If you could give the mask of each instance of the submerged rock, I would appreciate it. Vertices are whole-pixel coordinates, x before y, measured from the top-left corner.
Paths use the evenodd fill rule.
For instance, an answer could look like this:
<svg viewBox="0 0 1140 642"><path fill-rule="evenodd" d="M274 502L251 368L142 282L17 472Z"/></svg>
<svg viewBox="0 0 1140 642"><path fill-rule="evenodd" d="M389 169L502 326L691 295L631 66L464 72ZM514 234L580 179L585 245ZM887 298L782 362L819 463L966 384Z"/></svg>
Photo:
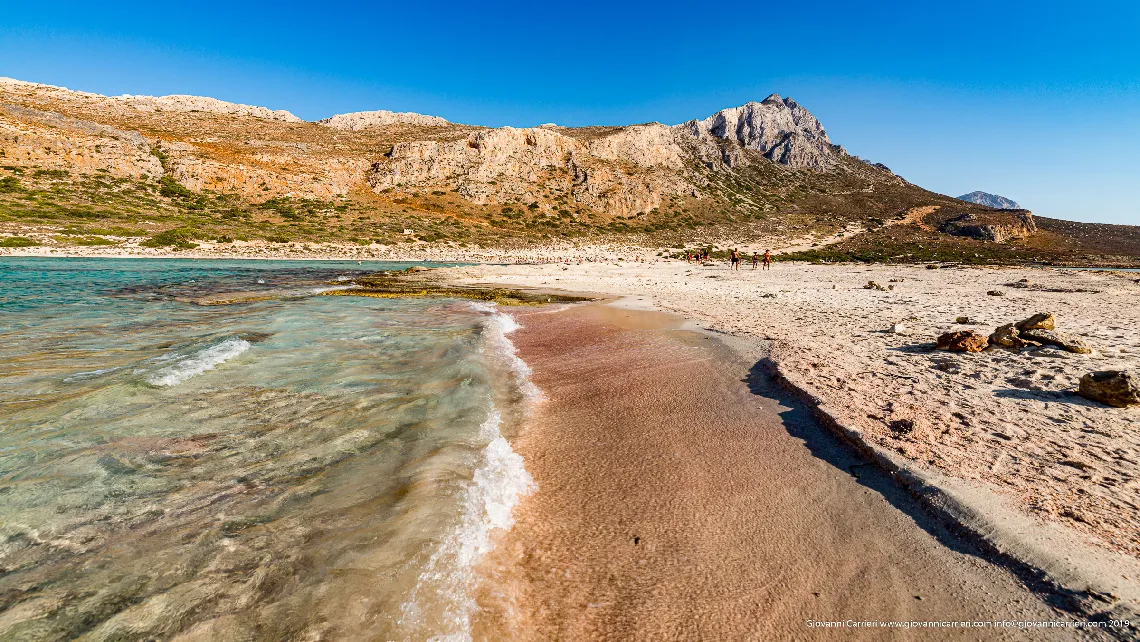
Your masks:
<svg viewBox="0 0 1140 642"><path fill-rule="evenodd" d="M1078 394L1088 399L1116 407L1124 407L1134 405L1140 405L1140 377L1127 371L1099 371L1087 374L1082 377L1079 384Z"/></svg>
<svg viewBox="0 0 1140 642"><path fill-rule="evenodd" d="M987 338L980 335L971 330L967 331L958 331L945 333L938 338L936 345L936 349L954 352L980 352L989 346Z"/></svg>
<svg viewBox="0 0 1140 642"><path fill-rule="evenodd" d="M1030 329L1019 332L1021 338L1045 344L1057 346L1067 351L1080 354L1088 354L1092 352L1091 348L1081 340L1070 335L1057 331L1045 329Z"/></svg>

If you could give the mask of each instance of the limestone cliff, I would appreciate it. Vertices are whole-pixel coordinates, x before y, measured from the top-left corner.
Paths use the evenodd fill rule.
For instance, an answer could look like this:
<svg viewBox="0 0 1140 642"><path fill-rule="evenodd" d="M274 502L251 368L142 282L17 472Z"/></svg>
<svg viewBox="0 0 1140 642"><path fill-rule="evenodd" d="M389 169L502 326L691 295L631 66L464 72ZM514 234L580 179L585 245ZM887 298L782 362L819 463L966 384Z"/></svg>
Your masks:
<svg viewBox="0 0 1140 642"><path fill-rule="evenodd" d="M820 122L799 104L774 94L763 101L723 110L705 118L670 127L657 123L610 128L602 132L576 130L549 125L523 129L507 128L471 131L460 139L411 141L398 143L371 167L368 181L376 191L435 188L454 191L477 203L544 202L543 195L558 194L590 208L623 216L636 215L656 208L673 196L701 197L708 181L702 170L726 173L750 164L768 162L798 170L825 171L837 169L846 152L831 143Z"/></svg>
<svg viewBox="0 0 1140 642"><path fill-rule="evenodd" d="M353 112L306 123L289 112L191 96L107 96L0 78L0 178L6 181L0 202L22 220L36 217L36 203L53 202L58 214L43 220L66 220L84 207L96 208L98 218L152 220L142 212L169 207L173 217L203 227L245 226L249 234L278 238L294 236L317 238L331 230L363 239L423 226L423 220L445 221L428 237L459 236L458 225L470 239L507 235L539 237L690 230L727 224L755 234L810 229L836 230L850 222L884 218L931 195L885 170L860 161L832 143L819 120L795 101L775 95L676 125L652 123L625 126L492 128L453 123L434 116L386 111ZM310 214L283 216L300 201Z"/></svg>

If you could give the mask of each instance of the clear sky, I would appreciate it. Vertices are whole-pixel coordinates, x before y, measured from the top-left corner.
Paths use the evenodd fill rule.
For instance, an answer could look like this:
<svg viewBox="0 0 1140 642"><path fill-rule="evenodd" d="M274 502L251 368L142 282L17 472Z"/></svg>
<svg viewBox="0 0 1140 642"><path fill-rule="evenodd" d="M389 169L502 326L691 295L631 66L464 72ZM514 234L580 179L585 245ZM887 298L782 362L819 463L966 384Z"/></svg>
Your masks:
<svg viewBox="0 0 1140 642"><path fill-rule="evenodd" d="M1082 2L923 1L678 3L658 2L368 2L104 2L9 2L0 9L0 75L106 94L194 94L288 110L307 120L368 109L414 111L479 125L676 123L775 93L793 97L822 120L832 139L857 155L887 165L912 182L952 196L979 189L1010 197L1041 215L1088 221L1140 224L1140 1Z"/></svg>

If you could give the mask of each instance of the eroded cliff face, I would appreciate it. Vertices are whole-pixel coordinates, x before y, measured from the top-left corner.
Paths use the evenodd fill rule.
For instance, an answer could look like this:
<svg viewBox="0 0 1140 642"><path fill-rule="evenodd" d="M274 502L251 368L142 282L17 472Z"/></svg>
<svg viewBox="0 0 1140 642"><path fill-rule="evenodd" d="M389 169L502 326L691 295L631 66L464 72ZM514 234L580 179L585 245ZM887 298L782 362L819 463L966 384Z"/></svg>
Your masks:
<svg viewBox="0 0 1140 642"><path fill-rule="evenodd" d="M834 169L846 152L831 143L819 121L796 102L773 95L761 102L723 110L704 119L671 126L655 123L614 128L596 136L581 136L577 130L548 126L521 129L509 128L473 131L458 140L428 140L399 143L372 166L367 180L378 193L403 189L439 189L453 191L477 203L543 203L552 192L593 209L627 216L652 210L672 196L700 197L708 183L705 171L724 172L755 162L771 162L793 169L824 171Z"/></svg>
<svg viewBox="0 0 1140 642"><path fill-rule="evenodd" d="M1020 209L1008 209L1006 210L972 212L956 215L943 223L940 227L941 231L958 236L966 236L986 241L1003 242L1013 239L1028 237L1037 232L1037 226L1031 211Z"/></svg>
<svg viewBox="0 0 1140 642"><path fill-rule="evenodd" d="M396 144L369 172L369 182L377 192L403 189L432 188L451 190L478 204L499 203L548 203L553 208L560 199L572 200L589 208L624 216L656 209L668 195L699 195L695 178L686 174L687 160L672 128L655 124L629 127L595 140L580 140L555 127L509 128L474 131L455 141L415 141Z"/></svg>
<svg viewBox="0 0 1140 642"><path fill-rule="evenodd" d="M137 179L158 178L163 172L161 161L151 153L150 143L146 137L136 132L32 108L0 103L0 141L4 142L2 159L6 165L13 167L25 166L43 170L90 173L104 171L115 177Z"/></svg>

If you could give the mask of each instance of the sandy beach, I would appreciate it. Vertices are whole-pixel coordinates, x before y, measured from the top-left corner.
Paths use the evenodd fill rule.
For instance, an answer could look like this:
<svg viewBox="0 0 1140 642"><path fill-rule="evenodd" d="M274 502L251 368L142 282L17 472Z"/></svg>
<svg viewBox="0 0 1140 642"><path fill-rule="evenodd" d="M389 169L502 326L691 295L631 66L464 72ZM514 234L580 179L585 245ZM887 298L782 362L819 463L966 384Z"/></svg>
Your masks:
<svg viewBox="0 0 1140 642"><path fill-rule="evenodd" d="M1137 300L1140 290L1136 273L1022 268L995 269L779 264L770 271L731 271L723 264L702 266L683 262L656 263L477 266L445 270L450 281L553 288L623 297L626 304L675 312L729 341L761 341L770 345L764 362L790 387L808 396L817 411L891 466L901 467L952 505L945 513L981 535L985 545L1017 566L1042 572L1047 582L1070 588L1095 580L1104 597L1076 596L1088 610L1131 613L1136 604L1140 519L1136 465L1140 450L1140 408L1110 408L1075 395L1078 378L1089 371L1115 369L1136 371L1140 365ZM934 339L945 331L972 328L986 336L996 327L1044 311L1055 312L1059 329L1077 336L1093 347L1092 354L1075 354L1051 348L960 354L933 350ZM888 290L865 289L868 280L892 287ZM891 428L901 418L913 429L903 432ZM750 369L740 366L736 374L743 378Z"/></svg>
<svg viewBox="0 0 1140 642"><path fill-rule="evenodd" d="M680 317L589 304L561 311L541 310L516 314L523 327L513 339L546 399L515 444L540 489L516 510L517 522L486 562L498 594L486 596L493 615L509 612L517 640L826 639L838 632L807 623L848 620L1061 620L1067 616L1028 590L1014 574L983 561L976 551L936 522L884 474L819 427L803 404L777 388L740 353L762 353L762 343L741 343L737 352L704 333L686 329ZM843 631L844 639L907 639L910 633L872 629ZM977 631L941 630L939 639L978 639ZM1044 631L1034 639L1073 639L1073 632Z"/></svg>

